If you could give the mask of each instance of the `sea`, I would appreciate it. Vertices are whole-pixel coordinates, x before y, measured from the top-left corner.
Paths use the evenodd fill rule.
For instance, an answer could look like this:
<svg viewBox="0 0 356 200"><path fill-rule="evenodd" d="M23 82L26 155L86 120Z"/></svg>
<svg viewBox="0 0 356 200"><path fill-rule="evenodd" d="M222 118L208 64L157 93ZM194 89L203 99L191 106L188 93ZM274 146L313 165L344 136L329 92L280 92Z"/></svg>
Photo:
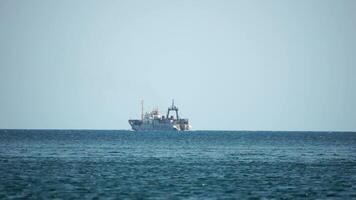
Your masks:
<svg viewBox="0 0 356 200"><path fill-rule="evenodd" d="M200 131L178 132L137 132L122 130L0 130L0 199L356 199L356 133L348 132L284 132L262 131Z"/></svg>

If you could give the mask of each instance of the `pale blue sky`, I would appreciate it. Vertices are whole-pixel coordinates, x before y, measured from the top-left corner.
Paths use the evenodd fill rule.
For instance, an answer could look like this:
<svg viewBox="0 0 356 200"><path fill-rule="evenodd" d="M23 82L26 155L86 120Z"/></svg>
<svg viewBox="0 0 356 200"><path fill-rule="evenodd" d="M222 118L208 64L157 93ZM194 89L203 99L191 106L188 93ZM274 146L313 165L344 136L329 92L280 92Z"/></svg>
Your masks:
<svg viewBox="0 0 356 200"><path fill-rule="evenodd" d="M214 0L138 1L40 0L0 0L0 128L130 129L127 119L139 117L141 98L145 99L147 109L158 105L165 112L173 97L181 111L181 115L190 119L194 129L251 130L339 130L356 131L356 0L257 0L235 1Z"/></svg>

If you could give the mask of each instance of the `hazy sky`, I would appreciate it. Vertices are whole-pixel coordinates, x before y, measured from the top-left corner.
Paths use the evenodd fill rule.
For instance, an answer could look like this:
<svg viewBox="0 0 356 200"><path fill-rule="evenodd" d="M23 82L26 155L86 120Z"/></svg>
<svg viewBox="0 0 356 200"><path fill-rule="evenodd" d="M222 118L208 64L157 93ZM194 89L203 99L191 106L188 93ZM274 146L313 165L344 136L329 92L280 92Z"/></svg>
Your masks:
<svg viewBox="0 0 356 200"><path fill-rule="evenodd" d="M146 110L158 106L164 113L174 97L182 116L189 118L194 129L253 130L339 130L356 131L356 0L248 0L244 1L204 0L120 1L58 0L0 0L0 128L130 129L127 119L140 117L140 100L145 99Z"/></svg>

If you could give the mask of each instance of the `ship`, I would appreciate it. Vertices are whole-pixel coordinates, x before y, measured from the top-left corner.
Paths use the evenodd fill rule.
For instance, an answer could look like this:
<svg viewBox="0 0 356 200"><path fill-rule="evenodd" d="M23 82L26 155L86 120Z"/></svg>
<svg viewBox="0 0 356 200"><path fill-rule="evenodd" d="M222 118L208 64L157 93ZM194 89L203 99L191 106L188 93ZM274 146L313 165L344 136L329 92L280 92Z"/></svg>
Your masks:
<svg viewBox="0 0 356 200"><path fill-rule="evenodd" d="M174 100L172 100L172 104L171 105L168 109L166 115L161 115L158 109L154 109L150 112L146 112L144 115L143 108L143 101L141 101L141 119L132 119L128 120L129 123L133 131L187 131L191 129L191 125L189 124L189 120L184 118L180 118L178 111L178 107L174 105ZM173 115L169 114L173 113Z"/></svg>

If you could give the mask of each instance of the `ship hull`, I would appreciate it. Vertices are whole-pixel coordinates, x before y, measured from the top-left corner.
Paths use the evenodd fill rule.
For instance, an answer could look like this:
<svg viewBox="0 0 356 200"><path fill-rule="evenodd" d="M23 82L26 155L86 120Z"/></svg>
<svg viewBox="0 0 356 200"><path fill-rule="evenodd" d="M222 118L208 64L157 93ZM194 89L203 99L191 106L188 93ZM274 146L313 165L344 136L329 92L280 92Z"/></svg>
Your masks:
<svg viewBox="0 0 356 200"><path fill-rule="evenodd" d="M160 125L156 126L149 124L145 125L133 125L131 126L134 131L180 131L177 128L171 125Z"/></svg>
<svg viewBox="0 0 356 200"><path fill-rule="evenodd" d="M184 131L189 130L189 128L188 126L184 126L180 124L170 123L159 123L156 121L144 122L141 120L129 120L129 124L131 125L132 130L137 131Z"/></svg>

